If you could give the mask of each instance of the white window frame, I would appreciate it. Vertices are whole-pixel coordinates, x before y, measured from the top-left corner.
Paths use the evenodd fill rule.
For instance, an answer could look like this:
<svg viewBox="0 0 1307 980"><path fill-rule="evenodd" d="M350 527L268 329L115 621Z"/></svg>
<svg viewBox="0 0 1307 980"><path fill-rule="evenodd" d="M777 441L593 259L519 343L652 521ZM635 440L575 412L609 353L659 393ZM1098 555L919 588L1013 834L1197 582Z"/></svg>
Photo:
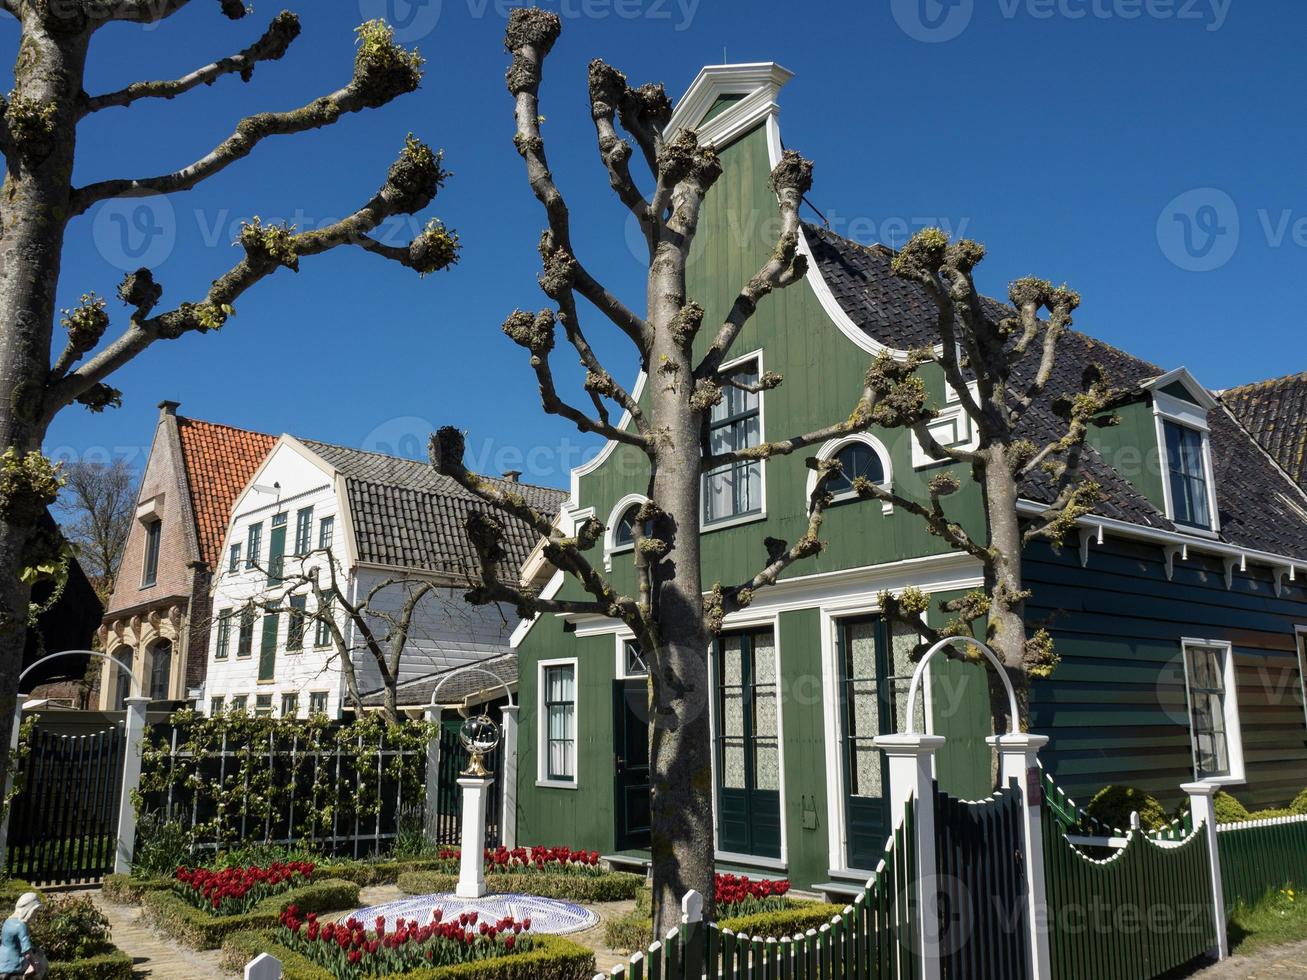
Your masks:
<svg viewBox="0 0 1307 980"><path fill-rule="evenodd" d="M885 473L885 479L878 485L887 491L891 489L893 484L893 473L892 460L888 449L882 441L869 433L858 433L826 442L817 452L816 457L820 460L832 459L845 447L852 443L861 443L870 448L879 458ZM809 470L805 497L809 499L816 487L818 476L816 470ZM845 501L858 499L856 492L849 490L832 496L833 502ZM893 503L889 501L881 501L882 514L893 514Z"/></svg>
<svg viewBox="0 0 1307 980"><path fill-rule="evenodd" d="M1246 770L1243 750L1238 702L1237 674L1232 644L1225 640L1185 637L1181 640L1186 699L1186 724L1190 735L1192 763L1195 780L1214 785L1238 785L1246 782ZM1229 775L1200 777L1198 772L1197 751L1193 728L1192 696L1190 689L1189 652L1191 648L1205 648L1218 649L1223 652L1223 681L1226 689L1223 704L1229 766Z"/></svg>
<svg viewBox="0 0 1307 980"><path fill-rule="evenodd" d="M1165 515L1178 532L1212 538L1219 536L1220 524L1209 428L1205 409L1156 389L1152 394L1156 434L1159 453L1159 469L1162 482ZM1165 421L1199 432L1202 442L1202 451L1209 515L1209 528L1197 528L1175 522L1175 512L1171 489L1170 464L1165 434Z"/></svg>
<svg viewBox="0 0 1307 980"><path fill-rule="evenodd" d="M979 445L979 431L962 403L960 394L945 381L946 403L927 424L927 430L942 447L970 451L977 449ZM911 436L912 444L912 465L915 470L947 465L953 462L949 457L937 458L928 453L914 432ZM972 382L967 385L974 401L979 401L978 383Z"/></svg>
<svg viewBox="0 0 1307 980"><path fill-rule="evenodd" d="M648 498L641 494L628 494L620 499L612 510L606 523L604 538L604 566L606 571L612 571L612 555L633 552L634 542L618 544L615 538L618 523L624 512L633 506L642 505L647 502Z"/></svg>
<svg viewBox="0 0 1307 980"><path fill-rule="evenodd" d="M710 522L704 516L707 498L705 491L709 473L701 474L700 535L723 529L766 520L768 503L767 486L767 460L759 460L760 482L760 505L757 511ZM722 374L729 374L735 368L749 361L756 361L759 379L765 372L763 350L759 348L723 363L717 371ZM759 444L765 444L767 440L765 392L758 392Z"/></svg>
<svg viewBox="0 0 1307 980"><path fill-rule="evenodd" d="M1304 720L1307 725L1307 625L1295 625L1295 656L1299 667L1300 687L1302 693L1304 710Z"/></svg>
<svg viewBox="0 0 1307 980"><path fill-rule="evenodd" d="M625 648L627 644L637 642L634 633L629 630L620 630L613 634L615 643L615 680L647 679L648 674L629 674Z"/></svg>
<svg viewBox="0 0 1307 980"><path fill-rule="evenodd" d="M580 732L580 683L579 658L574 657L543 660L537 662L537 787L562 789L576 791L580 785L579 754ZM547 668L571 665L573 672L574 702L574 734L571 763L574 776L571 780L551 779L548 775L548 722L545 705L545 677Z"/></svg>

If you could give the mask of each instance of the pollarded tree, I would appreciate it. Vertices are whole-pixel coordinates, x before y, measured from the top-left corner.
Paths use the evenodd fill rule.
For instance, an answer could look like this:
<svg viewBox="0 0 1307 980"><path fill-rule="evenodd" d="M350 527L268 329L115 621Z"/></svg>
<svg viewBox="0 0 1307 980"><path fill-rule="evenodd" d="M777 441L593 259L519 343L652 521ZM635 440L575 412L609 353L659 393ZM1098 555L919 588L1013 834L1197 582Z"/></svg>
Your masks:
<svg viewBox="0 0 1307 980"><path fill-rule="evenodd" d="M1048 676L1059 662L1049 632L1043 628L1029 630L1024 607L1029 596L1023 573L1024 547L1041 538L1057 546L1102 497L1101 487L1082 472L1083 450L1090 426L1115 425L1120 419L1109 412L1120 397L1097 366L1086 366L1075 388L1058 381L1059 347L1071 326L1081 296L1070 288L1028 276L1010 283L1010 309L980 296L974 281L974 270L984 257L984 246L968 240L953 242L939 229L926 229L914 236L893 261L894 274L922 285L937 310L938 345L927 357L940 367L975 432L975 448L945 447L934 440L922 420L912 426L928 452L937 459L966 465L983 494L984 527L968 529L948 515L941 501L961 488L958 479L947 471L930 481L928 501L912 500L862 480L855 483L860 495L888 500L923 519L932 533L981 562L986 588L943 606L957 616L940 632L929 627L924 618L929 598L914 589L902 596L881 596L886 613L915 625L925 638L970 631L973 622L987 621L987 639L1002 660L1018 691L1021 728L1027 728L1030 679ZM1032 481L1043 483L1048 504L1024 519L1018 507L1023 486ZM991 701L996 731L1005 731L1010 708L996 684Z"/></svg>
<svg viewBox="0 0 1307 980"><path fill-rule="evenodd" d="M157 341L220 329L246 291L281 268L297 270L300 259L351 244L425 274L447 267L457 259L457 238L434 219L408 247L388 244L371 235L387 218L424 211L447 176L439 154L411 136L380 188L345 219L311 231L246 222L240 235L243 258L214 279L205 293L168 309L160 307L163 289L147 267L125 276L116 293L128 310L126 327L106 342L110 319L106 302L89 292L59 319L67 339L56 338L56 301L64 240L73 220L111 199L186 192L252 153L264 139L302 133L336 123L348 114L379 107L419 87L422 57L395 44L391 30L379 20L361 25L352 76L344 86L293 110L255 114L240 121L231 135L184 167L156 175L104 180L77 187L73 181L79 123L92 114L126 108L144 99L172 99L233 74L247 81L261 63L281 58L301 31L297 17L287 11L276 16L260 38L243 50L176 79L137 82L115 92L91 95L83 89L86 61L99 28L116 22L148 24L164 20L188 5L191 0L0 0L0 16L14 16L22 30L12 92L0 104L0 149L7 163L0 208L0 446L5 447L0 459L0 697L12 699L23 649L30 593L23 570L49 564L48 541L33 532L45 507L54 501L61 481L40 448L54 416L76 402L96 412L118 404L122 394L107 383L113 373ZM235 21L248 13L244 0L218 0L221 13ZM7 731L12 711L0 702L0 729Z"/></svg>
<svg viewBox="0 0 1307 980"><path fill-rule="evenodd" d="M467 527L482 561L482 585L468 596L473 602L513 602L524 616L540 612L595 613L618 618L633 630L649 663L652 787L652 852L656 932L677 922L679 898L690 888L703 894L712 913L714 854L707 656L711 638L729 612L748 606L756 590L772 585L791 564L817 553L828 482L839 463L810 463L820 469L804 535L792 544L768 538L760 571L746 583L704 590L700 559L701 491L705 472L796 451L877 424L901 424L924 416L924 384L914 375L917 359L874 361L847 417L819 431L741 451L713 454L707 444L709 414L728 388L771 389L783 380L771 372L752 382L722 368L736 340L766 295L802 280L807 264L799 249L799 203L812 182L812 164L788 150L770 175L782 220L773 254L742 287L723 323L705 331L703 310L687 293L687 264L705 197L722 172L717 153L688 130L667 133L672 107L661 85L629 86L623 74L599 60L589 67L589 97L599 150L613 190L638 221L649 250L645 314L630 310L592 276L573 250L568 208L550 173L540 129L539 91L544 60L562 31L559 17L542 9L514 9L505 38L513 59L506 78L515 104L516 142L533 192L544 207L549 226L541 239L541 287L557 308L510 314L503 330L529 352L545 410L569 420L581 430L637 448L649 460L648 502L634 523L636 594L623 596L586 557L605 529L593 519L566 535L510 488L475 477L463 465L464 436L448 426L432 439L432 464L493 506L528 524L545 537L547 560L580 583L588 599L544 598L497 577L503 525L489 515L474 515ZM600 364L581 327L578 294L628 337L651 380L639 402ZM585 368L589 409L578 408L558 394L550 361L559 330ZM619 122L653 175L653 190L646 198L631 172L632 145L617 132ZM610 422L608 404L630 413L629 427Z"/></svg>

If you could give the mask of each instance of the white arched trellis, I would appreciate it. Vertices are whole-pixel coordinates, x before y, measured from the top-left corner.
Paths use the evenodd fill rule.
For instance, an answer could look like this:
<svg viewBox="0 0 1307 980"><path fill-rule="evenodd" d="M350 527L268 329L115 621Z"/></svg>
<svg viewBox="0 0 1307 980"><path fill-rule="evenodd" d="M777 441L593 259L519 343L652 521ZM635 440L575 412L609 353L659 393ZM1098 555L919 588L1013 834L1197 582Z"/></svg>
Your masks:
<svg viewBox="0 0 1307 980"><path fill-rule="evenodd" d="M131 677L132 681L139 686L140 681L128 665L122 661L103 652L84 650L69 650L48 655L34 662L21 672L18 679L18 687L21 692L23 679L35 668L49 661L66 656L90 656L105 660L117 666Z"/></svg>
<svg viewBox="0 0 1307 980"><path fill-rule="evenodd" d="M440 703L435 699L439 692L447 682L457 676L474 673L490 678L495 682L488 690L495 688L502 689L508 702L508 707L515 708L516 704L513 698L512 693L506 682L499 676L486 669L474 666L466 666L454 670L447 674L438 681L432 692L429 706L435 706Z"/></svg>
<svg viewBox="0 0 1307 980"><path fill-rule="evenodd" d="M1021 734L1019 727L1018 706L1015 690L1000 658L984 643L968 636L955 636L942 639L928 649L916 666L909 689L907 708L907 734L917 734L915 730L915 708L925 670L935 655L950 646L969 645L974 646L992 664L1004 687L1009 701L1010 734L1015 735Z"/></svg>

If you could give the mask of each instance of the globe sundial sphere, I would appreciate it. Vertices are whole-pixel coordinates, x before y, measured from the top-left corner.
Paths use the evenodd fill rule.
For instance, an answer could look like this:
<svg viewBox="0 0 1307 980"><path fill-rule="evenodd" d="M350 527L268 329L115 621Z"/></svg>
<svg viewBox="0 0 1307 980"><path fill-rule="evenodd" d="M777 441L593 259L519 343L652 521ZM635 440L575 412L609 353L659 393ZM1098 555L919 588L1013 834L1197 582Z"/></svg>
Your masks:
<svg viewBox="0 0 1307 980"><path fill-rule="evenodd" d="M467 718L462 724L459 731L460 740L470 756L468 768L462 773L466 776L485 777L491 774L484 768L484 757L498 746L501 737L499 727L486 714Z"/></svg>

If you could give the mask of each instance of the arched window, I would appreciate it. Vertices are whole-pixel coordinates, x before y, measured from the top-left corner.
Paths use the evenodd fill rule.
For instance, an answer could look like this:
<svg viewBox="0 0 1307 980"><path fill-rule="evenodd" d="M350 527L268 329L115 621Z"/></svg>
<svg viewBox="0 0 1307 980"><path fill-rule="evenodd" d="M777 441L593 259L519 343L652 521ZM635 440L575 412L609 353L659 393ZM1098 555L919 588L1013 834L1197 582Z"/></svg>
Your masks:
<svg viewBox="0 0 1307 980"><path fill-rule="evenodd" d="M151 649L150 684L150 699L157 701L168 700L171 665L172 645L169 640L159 640Z"/></svg>
<svg viewBox="0 0 1307 980"><path fill-rule="evenodd" d="M612 571L612 556L616 553L630 551L634 545L634 530L637 514L646 501L641 494L629 494L618 501L609 514L604 535L604 556L605 570ZM649 530L646 524L646 535Z"/></svg>
<svg viewBox="0 0 1307 980"><path fill-rule="evenodd" d="M854 481L861 477L873 484L881 485L885 483L885 466L879 454L869 445L861 441L844 443L836 452L835 456L842 465L842 472L828 483L828 489L837 497L854 493Z"/></svg>
<svg viewBox="0 0 1307 980"><path fill-rule="evenodd" d="M110 705L110 710L124 710L126 699L131 696L131 674L116 663L113 667L115 674L114 702ZM126 646L120 646L113 652L112 657L120 664L131 666L133 662L133 652L131 648Z"/></svg>
<svg viewBox="0 0 1307 980"><path fill-rule="evenodd" d="M613 543L615 548L633 545L634 541L634 527L638 513L643 504L632 504L620 515L613 532ZM646 534L649 528L646 524Z"/></svg>

